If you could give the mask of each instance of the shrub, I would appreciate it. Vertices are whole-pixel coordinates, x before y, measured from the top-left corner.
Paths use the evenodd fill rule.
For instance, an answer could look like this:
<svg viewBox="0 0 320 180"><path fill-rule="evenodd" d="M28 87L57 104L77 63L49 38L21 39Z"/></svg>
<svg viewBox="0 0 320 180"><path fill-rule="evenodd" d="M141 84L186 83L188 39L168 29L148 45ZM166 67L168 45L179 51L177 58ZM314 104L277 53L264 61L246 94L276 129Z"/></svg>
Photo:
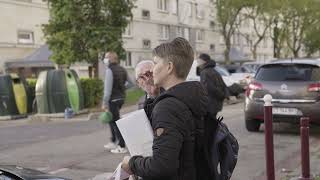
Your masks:
<svg viewBox="0 0 320 180"><path fill-rule="evenodd" d="M102 80L98 79L85 78L81 78L80 81L83 90L84 98L84 104L85 108L88 108L95 107L100 104L103 94L103 85L104 85Z"/></svg>

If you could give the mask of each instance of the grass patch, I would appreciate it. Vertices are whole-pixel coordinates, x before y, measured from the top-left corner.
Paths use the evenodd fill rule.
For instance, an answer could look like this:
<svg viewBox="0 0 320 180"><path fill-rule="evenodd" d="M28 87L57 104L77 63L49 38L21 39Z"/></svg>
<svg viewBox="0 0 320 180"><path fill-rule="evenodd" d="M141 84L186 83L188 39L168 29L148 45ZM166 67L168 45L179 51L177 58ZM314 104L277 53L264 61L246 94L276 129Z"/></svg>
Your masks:
<svg viewBox="0 0 320 180"><path fill-rule="evenodd" d="M127 106L129 105L133 105L137 104L140 98L145 95L144 91L139 88L133 88L135 89L130 89L126 91L126 97L125 104L123 105Z"/></svg>

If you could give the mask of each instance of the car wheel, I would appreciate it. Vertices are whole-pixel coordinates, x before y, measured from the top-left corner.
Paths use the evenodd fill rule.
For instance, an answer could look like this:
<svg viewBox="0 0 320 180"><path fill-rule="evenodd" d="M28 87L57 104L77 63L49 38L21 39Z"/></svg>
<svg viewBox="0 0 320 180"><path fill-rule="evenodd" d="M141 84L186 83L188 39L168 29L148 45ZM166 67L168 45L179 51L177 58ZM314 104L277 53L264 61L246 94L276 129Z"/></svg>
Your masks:
<svg viewBox="0 0 320 180"><path fill-rule="evenodd" d="M246 120L245 122L246 128L248 131L253 132L258 132L260 128L261 123L257 120Z"/></svg>

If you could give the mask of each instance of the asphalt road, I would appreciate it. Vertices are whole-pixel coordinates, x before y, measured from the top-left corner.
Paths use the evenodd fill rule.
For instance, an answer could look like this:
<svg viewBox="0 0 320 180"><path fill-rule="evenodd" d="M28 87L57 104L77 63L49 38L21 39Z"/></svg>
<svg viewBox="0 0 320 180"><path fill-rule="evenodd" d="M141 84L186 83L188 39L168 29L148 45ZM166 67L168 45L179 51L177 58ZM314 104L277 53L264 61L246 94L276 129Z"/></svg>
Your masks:
<svg viewBox="0 0 320 180"><path fill-rule="evenodd" d="M122 159L124 155L115 155L103 149L103 145L109 141L109 129L96 120L90 121L75 121L20 123L7 125L4 123L0 123L0 164L14 164L25 167L33 168L61 176L68 177L77 180L84 180L91 179L102 173L111 173ZM262 126L260 133L250 133L245 129L243 115L243 103L239 104L225 106L223 111L224 121L239 141L240 147L239 161L232 178L233 180L264 179L265 163L264 135ZM297 167L299 163L300 144L299 133L299 128L297 125L279 124L275 124L274 129L275 133L274 137L277 177L281 176L281 170L284 169L288 171ZM319 128L311 128L311 143L319 142Z"/></svg>

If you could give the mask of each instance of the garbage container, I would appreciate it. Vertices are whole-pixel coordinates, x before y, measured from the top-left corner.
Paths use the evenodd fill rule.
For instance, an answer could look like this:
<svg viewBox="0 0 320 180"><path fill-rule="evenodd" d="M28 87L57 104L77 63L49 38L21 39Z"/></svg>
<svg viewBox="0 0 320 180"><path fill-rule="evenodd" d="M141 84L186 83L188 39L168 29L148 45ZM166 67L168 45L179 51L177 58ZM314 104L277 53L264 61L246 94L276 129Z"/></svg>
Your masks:
<svg viewBox="0 0 320 180"><path fill-rule="evenodd" d="M75 71L71 70L50 70L46 72L41 72L38 78L36 88L36 97L38 113L63 113L67 107L71 107L75 113L83 108L83 94L79 79Z"/></svg>
<svg viewBox="0 0 320 180"><path fill-rule="evenodd" d="M1 75L0 78L0 116L15 115L19 114L16 104L16 102L12 84L12 81L10 75Z"/></svg>
<svg viewBox="0 0 320 180"><path fill-rule="evenodd" d="M50 112L49 109L48 99L47 90L47 71L44 71L40 73L38 77L35 89L36 96L37 112L41 114L45 114Z"/></svg>
<svg viewBox="0 0 320 180"><path fill-rule="evenodd" d="M14 96L15 96L15 100L16 104L19 114L26 114L27 112L28 103L27 100L27 96L26 89L22 81L19 76L15 74L11 74L12 83Z"/></svg>
<svg viewBox="0 0 320 180"><path fill-rule="evenodd" d="M50 113L63 113L66 108L66 107L70 107L70 105L68 93L66 85L65 71L63 70L50 70L47 75L47 79L48 101Z"/></svg>

